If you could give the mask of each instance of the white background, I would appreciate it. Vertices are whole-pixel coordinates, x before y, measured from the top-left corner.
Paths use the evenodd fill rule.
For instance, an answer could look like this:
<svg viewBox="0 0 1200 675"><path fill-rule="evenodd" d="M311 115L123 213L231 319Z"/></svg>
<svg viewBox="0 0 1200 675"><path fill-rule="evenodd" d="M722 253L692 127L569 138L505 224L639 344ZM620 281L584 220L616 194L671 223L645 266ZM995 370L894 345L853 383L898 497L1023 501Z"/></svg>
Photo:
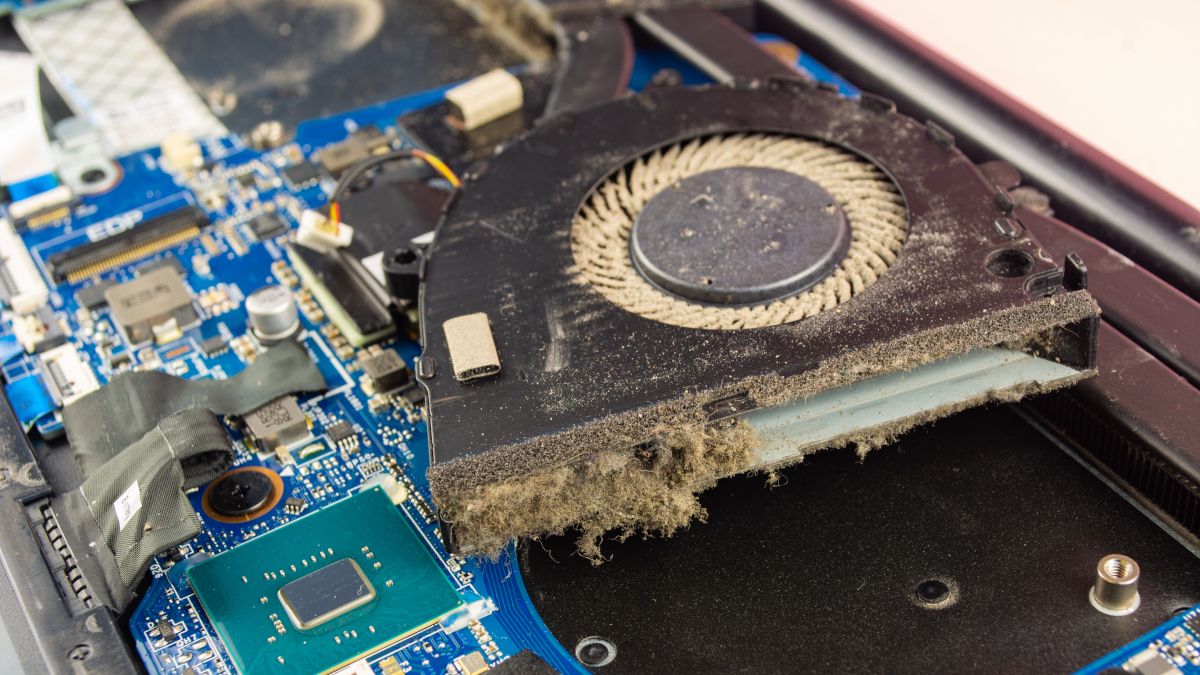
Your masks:
<svg viewBox="0 0 1200 675"><path fill-rule="evenodd" d="M1200 0L857 0L893 22L1180 197L1200 209Z"/></svg>

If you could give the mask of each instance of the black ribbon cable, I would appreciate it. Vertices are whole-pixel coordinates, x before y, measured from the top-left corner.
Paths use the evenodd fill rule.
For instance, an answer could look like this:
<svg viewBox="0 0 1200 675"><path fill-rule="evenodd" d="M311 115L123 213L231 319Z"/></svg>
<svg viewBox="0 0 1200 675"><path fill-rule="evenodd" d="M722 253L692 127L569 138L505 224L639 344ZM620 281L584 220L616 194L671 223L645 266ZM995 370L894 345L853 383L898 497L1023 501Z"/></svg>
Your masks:
<svg viewBox="0 0 1200 675"><path fill-rule="evenodd" d="M82 486L62 495L55 505L68 517L63 519L76 534L75 541L84 541L98 554L80 559L80 566L93 585L95 597L119 611L135 598L133 590L155 554L195 537L200 531L200 521L184 493L219 476L233 461L232 443L218 415L242 415L286 394L324 390L324 379L303 348L291 342L274 346L236 376L225 380L186 380L155 371L129 373L63 409L64 425L83 476Z"/></svg>
<svg viewBox="0 0 1200 675"><path fill-rule="evenodd" d="M149 433L164 419L182 411L197 408L209 410L218 415L242 415L286 394L319 391L326 387L324 379L304 348L294 342L284 342L266 351L236 376L223 380L187 380L156 371L139 371L122 374L105 386L64 408L63 421L68 439L85 480L120 452ZM197 486L219 475L223 465L214 472L204 470L204 456L191 460L199 466L187 467L198 479Z"/></svg>
<svg viewBox="0 0 1200 675"><path fill-rule="evenodd" d="M204 456L202 475L208 475L213 467L227 467L233 458L232 443L220 419L207 409L191 409L169 417L87 477L80 488L62 496L59 506L72 520L92 518L99 528L100 537L113 557L97 556L97 562L103 569L103 587L94 589L97 596L121 608L132 598L132 589L146 570L152 557L159 552L188 540L200 533L200 522L185 494L185 488L200 483L196 474L189 476L183 467L201 465L191 460Z"/></svg>

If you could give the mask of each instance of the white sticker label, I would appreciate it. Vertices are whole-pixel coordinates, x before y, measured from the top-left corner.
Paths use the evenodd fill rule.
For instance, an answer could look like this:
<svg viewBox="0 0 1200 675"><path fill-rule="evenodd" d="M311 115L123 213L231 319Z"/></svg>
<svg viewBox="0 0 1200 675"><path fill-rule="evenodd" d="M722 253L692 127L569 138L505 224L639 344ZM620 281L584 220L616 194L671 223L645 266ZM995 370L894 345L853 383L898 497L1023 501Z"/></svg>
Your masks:
<svg viewBox="0 0 1200 675"><path fill-rule="evenodd" d="M123 530L128 523L140 509L142 504L139 485L135 480L128 489L118 497L114 504L114 509L116 512L118 520L119 530Z"/></svg>

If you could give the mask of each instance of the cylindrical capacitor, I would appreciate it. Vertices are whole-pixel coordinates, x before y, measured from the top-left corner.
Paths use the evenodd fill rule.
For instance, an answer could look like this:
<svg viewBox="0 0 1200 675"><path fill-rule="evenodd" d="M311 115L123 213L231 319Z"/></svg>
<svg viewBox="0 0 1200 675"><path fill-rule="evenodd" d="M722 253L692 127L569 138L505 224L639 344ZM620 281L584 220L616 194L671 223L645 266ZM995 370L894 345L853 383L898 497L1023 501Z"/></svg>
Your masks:
<svg viewBox="0 0 1200 675"><path fill-rule="evenodd" d="M277 342L287 339L296 333L300 326L298 309L290 291L286 288L278 285L269 285L261 288L250 294L245 303L250 325L255 335L265 343Z"/></svg>

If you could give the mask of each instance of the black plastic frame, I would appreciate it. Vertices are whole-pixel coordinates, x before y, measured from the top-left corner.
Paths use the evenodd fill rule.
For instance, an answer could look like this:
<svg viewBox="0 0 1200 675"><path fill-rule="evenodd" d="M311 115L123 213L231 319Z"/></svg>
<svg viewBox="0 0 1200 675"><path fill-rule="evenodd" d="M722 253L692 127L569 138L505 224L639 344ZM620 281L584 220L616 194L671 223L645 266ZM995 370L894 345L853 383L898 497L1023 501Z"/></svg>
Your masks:
<svg viewBox="0 0 1200 675"><path fill-rule="evenodd" d="M3 577L0 581L0 608L22 666L28 674L44 672L119 673L141 671L140 662L136 661L124 637L125 631L105 606L86 607L71 589L80 583L72 577L72 567L59 550L53 521L46 519L50 489L39 469L31 446L5 397L0 396L0 559L3 563Z"/></svg>

